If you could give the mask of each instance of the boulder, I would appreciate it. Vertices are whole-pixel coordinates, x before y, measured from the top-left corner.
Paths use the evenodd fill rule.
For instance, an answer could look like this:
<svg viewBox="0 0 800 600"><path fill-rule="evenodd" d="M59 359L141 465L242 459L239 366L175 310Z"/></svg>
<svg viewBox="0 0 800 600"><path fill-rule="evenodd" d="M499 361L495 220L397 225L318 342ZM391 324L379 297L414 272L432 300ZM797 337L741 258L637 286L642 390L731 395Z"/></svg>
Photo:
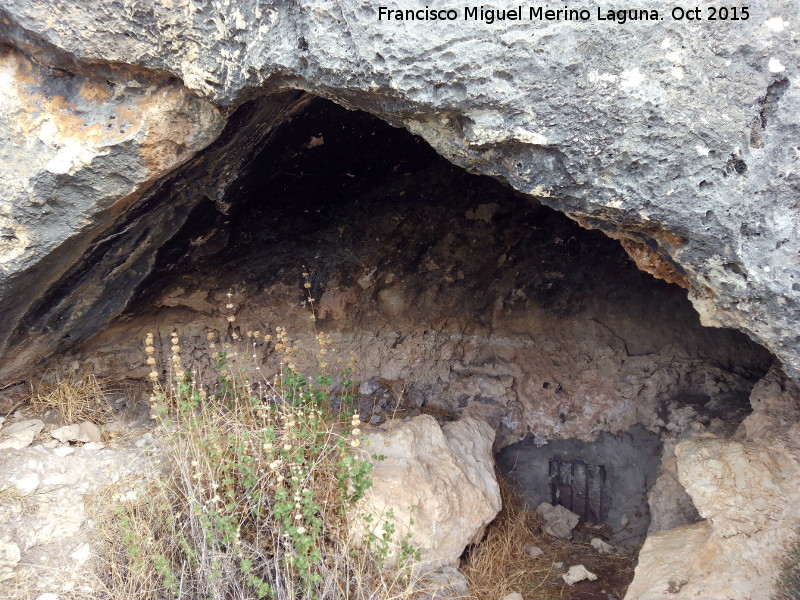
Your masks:
<svg viewBox="0 0 800 600"><path fill-rule="evenodd" d="M363 448L365 457L382 456L383 460L375 460L371 476L373 482L362 501L350 512L355 536L363 541L370 531L380 538L385 531L394 530L387 552L392 559L399 556L401 543L408 541L420 554L420 560L414 567L419 572L456 564L467 545L479 541L487 524L492 521L501 508L500 490L495 477L492 450L494 430L484 421L469 416L442 426L431 416L422 415L406 421L389 421L378 428L370 428Z"/></svg>

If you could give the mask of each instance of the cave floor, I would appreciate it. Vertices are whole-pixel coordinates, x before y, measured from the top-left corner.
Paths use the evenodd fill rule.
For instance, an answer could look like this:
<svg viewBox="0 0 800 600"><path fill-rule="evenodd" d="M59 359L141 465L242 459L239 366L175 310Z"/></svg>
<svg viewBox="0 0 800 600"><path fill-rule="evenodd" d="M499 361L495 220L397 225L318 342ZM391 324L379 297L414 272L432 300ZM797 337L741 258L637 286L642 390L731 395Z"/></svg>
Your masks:
<svg viewBox="0 0 800 600"><path fill-rule="evenodd" d="M103 576L103 538L109 533L97 530L97 508L114 506L124 501L128 487L152 477L161 452L159 439L163 434L149 418L149 406L143 401L135 402L119 395L100 430L100 442L58 441L52 434L64 425L57 409L34 413L28 405L19 406L5 421L0 432L0 442L6 439L3 431L18 423L40 422L42 426L28 446L5 449L0 466L0 475L6 483L0 491L0 550L11 559L0 573L0 587L17 598L31 600L48 593L72 600L109 597ZM500 574L509 593L517 580L525 598L573 600L621 600L633 576L634 559L622 554L600 555L588 542L592 537L603 536L602 527L580 524L571 541L554 539L539 530L530 535L525 531L515 532L518 555L504 566L508 572ZM571 565L581 564L598 576L598 581L583 581L569 587L561 577ZM523 554L526 544L534 544L545 552L539 557L533 558ZM464 598L478 600L496 600L480 589ZM503 512L488 529L503 527Z"/></svg>

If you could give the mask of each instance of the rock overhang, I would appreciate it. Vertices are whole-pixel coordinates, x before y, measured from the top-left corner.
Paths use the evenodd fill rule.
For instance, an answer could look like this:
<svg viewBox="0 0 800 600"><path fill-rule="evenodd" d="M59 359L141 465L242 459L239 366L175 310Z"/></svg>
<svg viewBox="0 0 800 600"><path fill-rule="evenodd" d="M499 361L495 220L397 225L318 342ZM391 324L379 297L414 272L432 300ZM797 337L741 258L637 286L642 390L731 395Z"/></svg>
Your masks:
<svg viewBox="0 0 800 600"><path fill-rule="evenodd" d="M117 10L114 6L59 6L55 24L33 1L11 0L3 11L4 40L43 64L69 72L91 70L93 65L126 65L150 83L170 75L181 79L185 101L209 115L196 120L196 136L182 157L159 155L163 169L131 174L125 188L97 191L122 162L142 154L124 144L114 145L117 161L97 160L67 176L92 190L86 216L90 239L99 236L103 199L135 196L151 185L153 172L163 178L210 143L220 133L220 116L246 99L289 89L301 89L368 112L420 135L449 160L469 170L494 176L585 224L619 238L640 267L687 287L705 325L737 327L775 353L792 376L800 369L796 313L800 271L797 266L797 90L795 73L797 25L790 2L773 2L734 27L724 29L707 22L691 27L676 21L629 23L601 36L581 22L411 25L377 20L373 8L358 3L238 4L229 11L212 3ZM6 262L4 288L11 293L28 257L24 254ZM56 262L52 252L35 260L43 271L62 269L81 254L78 250ZM77 228L62 233L53 248L75 247ZM170 119L157 110L147 115L148 124ZM12 214L3 228L15 231L19 220Z"/></svg>

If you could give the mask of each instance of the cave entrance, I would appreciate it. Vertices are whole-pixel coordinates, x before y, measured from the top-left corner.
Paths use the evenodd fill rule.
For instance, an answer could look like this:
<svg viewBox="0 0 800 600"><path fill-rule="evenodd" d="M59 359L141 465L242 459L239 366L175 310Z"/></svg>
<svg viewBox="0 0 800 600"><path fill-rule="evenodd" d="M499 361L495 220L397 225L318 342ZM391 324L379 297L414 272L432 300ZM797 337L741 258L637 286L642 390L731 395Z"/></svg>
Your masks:
<svg viewBox="0 0 800 600"><path fill-rule="evenodd" d="M650 514L648 508L648 493L659 474L663 447L660 436L636 424L626 432L617 434L601 433L597 440L589 442L573 439L551 440L545 445L537 445L531 437L500 450L497 458L500 469L512 483L530 509L534 509L542 502L561 505L578 515L582 523L609 526L605 534L610 543L622 549L634 549L642 543L650 525Z"/></svg>
<svg viewBox="0 0 800 600"><path fill-rule="evenodd" d="M273 345L251 335L284 327L305 347L314 347L310 310L317 330L329 336L342 355L355 357L364 417L377 423L388 414L430 412L449 419L470 411L494 424L501 463L515 452L513 474L521 493L533 500L550 500L549 460L577 461L606 468L606 501L596 503L595 516L618 530L624 516L638 528L631 538L640 540L649 523L647 491L660 471L661 449L680 436L704 431L731 433L747 412L749 390L771 365L771 355L738 331L702 328L684 290L639 271L618 243L599 232L584 230L565 216L491 178L473 175L443 159L419 138L359 111L350 111L320 98L304 101L303 109L274 128L246 156L217 154L237 167L220 167L227 180L173 186L195 199L183 224L159 250L149 275L136 289L126 312L77 351L77 361L104 375L146 378L149 370L139 344L147 331L156 331L158 350L169 364L170 331L181 330L181 345L200 381L217 360L206 340L230 343L246 339L249 353L265 371L278 368L280 356ZM251 104L233 114L228 128L242 139L264 130ZM313 359L298 355L299 368L315 368ZM313 308L306 303L309 291L315 300Z"/></svg>

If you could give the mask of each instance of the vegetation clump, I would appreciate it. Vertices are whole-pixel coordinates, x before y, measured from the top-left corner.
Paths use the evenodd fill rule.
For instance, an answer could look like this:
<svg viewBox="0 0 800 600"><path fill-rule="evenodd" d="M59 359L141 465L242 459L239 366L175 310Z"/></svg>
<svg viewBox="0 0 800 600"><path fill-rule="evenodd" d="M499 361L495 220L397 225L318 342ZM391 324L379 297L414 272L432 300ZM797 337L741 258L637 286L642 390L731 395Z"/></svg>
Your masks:
<svg viewBox="0 0 800 600"><path fill-rule="evenodd" d="M311 379L298 371L291 360L297 349L284 329L277 328L275 338L250 330L247 338L272 344L283 357L282 370L272 378L261 378L258 365L240 368L229 345L218 351L215 333L209 334L209 346L216 351L217 390L210 394L196 381L196 375L182 366L179 334L171 334L171 381L162 383L157 369L153 334L146 335L145 350L154 389L151 399L152 413L167 434L160 453L161 477L121 496L126 500L113 512L104 578L113 598L170 599L321 599L402 597L409 593L409 569L397 564L387 569L384 552L366 552L363 543L352 539L352 509L371 485L371 462L351 451L360 445L361 420L352 407L354 383L347 368L336 386L328 369L330 336L317 333L320 374ZM385 532L375 532L370 539L383 540Z"/></svg>

